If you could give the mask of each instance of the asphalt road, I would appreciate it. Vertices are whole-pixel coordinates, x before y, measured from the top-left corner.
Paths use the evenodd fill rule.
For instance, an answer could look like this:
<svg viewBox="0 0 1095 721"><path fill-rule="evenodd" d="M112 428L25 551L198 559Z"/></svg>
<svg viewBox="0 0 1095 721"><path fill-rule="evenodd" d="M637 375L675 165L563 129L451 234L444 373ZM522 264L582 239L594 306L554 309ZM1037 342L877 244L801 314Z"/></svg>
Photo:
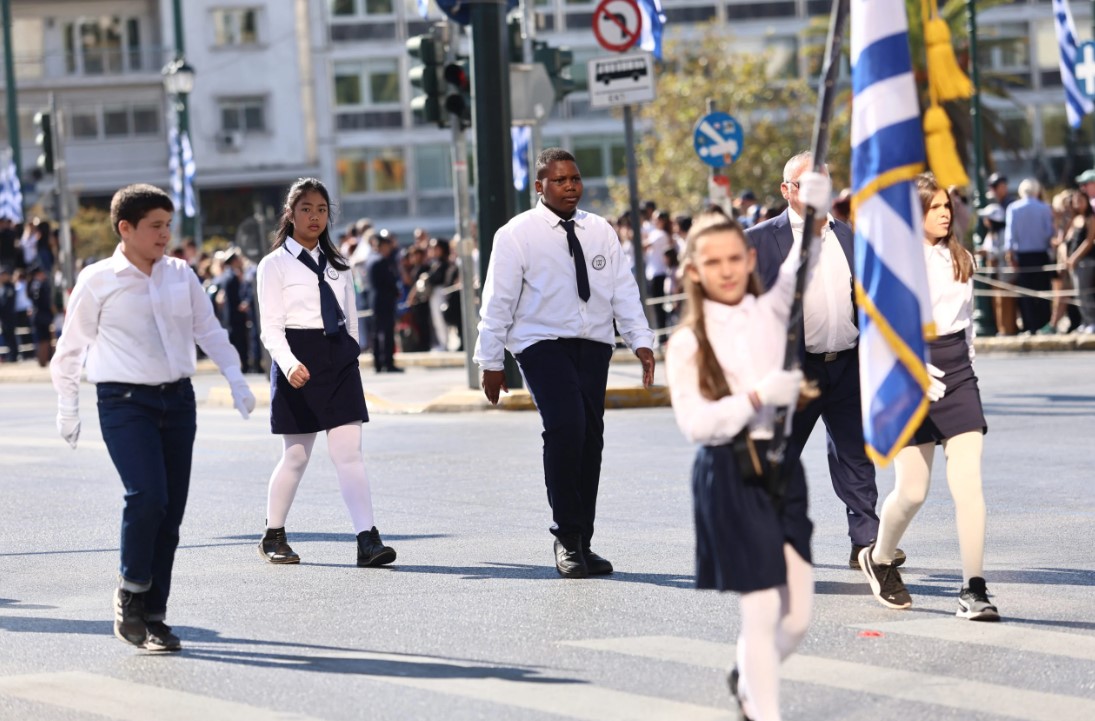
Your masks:
<svg viewBox="0 0 1095 721"><path fill-rule="evenodd" d="M429 415L377 415L366 427L365 446L379 529L400 555L391 569L357 569L349 520L321 440L288 521L289 538L305 563L276 568L261 562L254 547L263 528L266 481L281 449L262 416L243 422L231 409L202 405L190 500L168 619L186 644L182 654L155 657L111 637L111 595L116 575L121 489L98 432L92 389L85 386L82 441L74 453L54 434L52 388L42 383L6 383L0 394L0 720L341 720L472 719L709 720L734 718L723 680L739 621L736 596L691 590L693 540L688 476L692 450L680 437L669 409L609 411L595 549L616 563L617 574L603 579L561 581L551 565L550 518L542 485L538 419L534 413L500 412ZM884 609L870 598L860 574L847 568L848 544L843 516L829 485L823 438L816 432L804 457L811 493L817 587L815 622L799 653L785 665L784 718L794 720L963 719L1095 720L1095 503L1092 499L1092 437L1095 427L1095 356L1075 353L978 359L988 423L984 473L989 516L986 577L1005 622L978 625L953 618L960 576L952 507L939 459L929 499L903 541L914 607L905 613ZM427 384L431 371L411 368L404 382ZM220 381L214 375L196 378L199 398ZM881 493L892 487L892 472L882 471Z"/></svg>

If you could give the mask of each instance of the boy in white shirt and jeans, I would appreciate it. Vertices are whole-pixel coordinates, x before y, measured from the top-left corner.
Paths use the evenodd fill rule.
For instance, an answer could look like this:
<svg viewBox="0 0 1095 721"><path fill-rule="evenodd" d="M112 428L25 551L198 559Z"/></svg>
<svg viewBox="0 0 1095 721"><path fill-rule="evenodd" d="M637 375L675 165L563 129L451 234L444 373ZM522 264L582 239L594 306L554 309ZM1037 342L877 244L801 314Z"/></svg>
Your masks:
<svg viewBox="0 0 1095 721"><path fill-rule="evenodd" d="M80 431L78 411L80 375L86 359L87 380L96 384L102 436L126 491L122 522L119 586L115 593L114 634L121 640L151 651L179 651L182 643L165 622L173 562L188 493L196 420L195 396L189 378L196 370L195 342L214 361L229 382L236 409L246 420L255 402L240 369L240 359L219 322L195 274L184 261L163 256L170 238L173 203L167 194L152 185L138 184L119 189L111 201L111 224L121 240L112 256L88 267L79 276L71 295L62 334L50 366L52 379L59 396L57 426L62 437L75 449Z"/></svg>

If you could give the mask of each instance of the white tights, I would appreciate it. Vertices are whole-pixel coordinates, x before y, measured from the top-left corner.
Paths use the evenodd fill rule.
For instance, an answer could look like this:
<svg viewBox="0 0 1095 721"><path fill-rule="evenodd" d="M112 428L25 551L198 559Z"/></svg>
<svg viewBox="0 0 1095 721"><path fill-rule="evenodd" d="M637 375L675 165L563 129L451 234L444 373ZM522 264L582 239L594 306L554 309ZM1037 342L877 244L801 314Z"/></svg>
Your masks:
<svg viewBox="0 0 1095 721"><path fill-rule="evenodd" d="M948 485L954 501L964 585L968 585L970 577L983 576L983 563L986 513L982 487L981 465L983 438L980 430L960 434L943 441ZM878 539L871 558L877 563L892 563L895 549L912 519L925 501L929 487L935 444L923 444L902 449L895 458L895 488L887 497L882 507Z"/></svg>
<svg viewBox="0 0 1095 721"><path fill-rule="evenodd" d="M787 585L743 594L740 603L742 619L737 648L737 662L740 674L739 693L743 698L746 714L756 721L779 721L779 666L797 647L806 633L811 619L814 589L812 566L799 556L789 543L784 548L787 570Z"/></svg>
<svg viewBox="0 0 1095 721"><path fill-rule="evenodd" d="M374 520L369 482L366 474L361 447L361 423L357 422L330 429L326 432L330 457L334 465L343 498L352 519L355 534L368 530L375 525ZM286 519L302 477L308 463L317 433L304 434L283 434L283 455L271 475L268 492L267 528L280 528L285 526Z"/></svg>

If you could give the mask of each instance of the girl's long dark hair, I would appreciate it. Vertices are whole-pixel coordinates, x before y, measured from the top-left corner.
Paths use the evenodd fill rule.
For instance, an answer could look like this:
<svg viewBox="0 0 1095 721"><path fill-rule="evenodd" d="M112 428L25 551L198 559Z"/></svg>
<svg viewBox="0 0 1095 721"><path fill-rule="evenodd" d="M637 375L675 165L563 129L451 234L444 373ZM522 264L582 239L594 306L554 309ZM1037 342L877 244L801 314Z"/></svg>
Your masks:
<svg viewBox="0 0 1095 721"><path fill-rule="evenodd" d="M938 192L942 190L947 198L946 202L952 213L952 222L948 230L947 236L939 241L946 244L951 256L955 280L963 283L967 282L973 273L973 261L971 256L954 233L953 214L950 197L946 190L939 185L934 175L930 172L921 174L917 178L917 188L922 207L922 213L926 215L933 199Z"/></svg>
<svg viewBox="0 0 1095 721"><path fill-rule="evenodd" d="M687 296L682 326L690 328L697 339L698 347L696 358L700 393L703 397L713 401L731 395L731 390L708 337L704 312L704 302L706 295L701 284L691 279L688 269L696 267L695 255L699 240L708 235L729 231L738 235L747 250L751 247L740 225L735 221L726 217L709 214L697 219L688 234L682 266L685 292ZM759 297L763 292L762 284L758 275L755 271L749 278L746 292Z"/></svg>
<svg viewBox="0 0 1095 721"><path fill-rule="evenodd" d="M281 218L276 232L272 250L276 250L283 245L286 239L294 234L294 228L292 220L295 206L306 192L315 191L323 197L328 206L328 219L325 227L319 237L319 244L330 265L341 271L349 270L348 262L333 242L330 235L331 219L331 202L329 193L323 183L315 178L298 178L289 190Z"/></svg>

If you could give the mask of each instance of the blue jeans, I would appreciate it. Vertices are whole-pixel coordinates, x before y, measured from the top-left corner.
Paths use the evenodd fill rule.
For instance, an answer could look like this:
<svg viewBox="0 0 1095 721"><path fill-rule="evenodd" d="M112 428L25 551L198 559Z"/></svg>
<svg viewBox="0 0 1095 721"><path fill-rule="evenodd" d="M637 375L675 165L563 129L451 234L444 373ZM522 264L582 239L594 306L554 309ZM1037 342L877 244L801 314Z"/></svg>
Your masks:
<svg viewBox="0 0 1095 721"><path fill-rule="evenodd" d="M102 436L126 491L121 530L121 557L120 570L123 586L132 591L146 591L145 610L152 619L162 618L166 612L174 558L187 499L196 426L195 394L188 378L173 383L155 386L100 382L97 387L98 407Z"/></svg>

